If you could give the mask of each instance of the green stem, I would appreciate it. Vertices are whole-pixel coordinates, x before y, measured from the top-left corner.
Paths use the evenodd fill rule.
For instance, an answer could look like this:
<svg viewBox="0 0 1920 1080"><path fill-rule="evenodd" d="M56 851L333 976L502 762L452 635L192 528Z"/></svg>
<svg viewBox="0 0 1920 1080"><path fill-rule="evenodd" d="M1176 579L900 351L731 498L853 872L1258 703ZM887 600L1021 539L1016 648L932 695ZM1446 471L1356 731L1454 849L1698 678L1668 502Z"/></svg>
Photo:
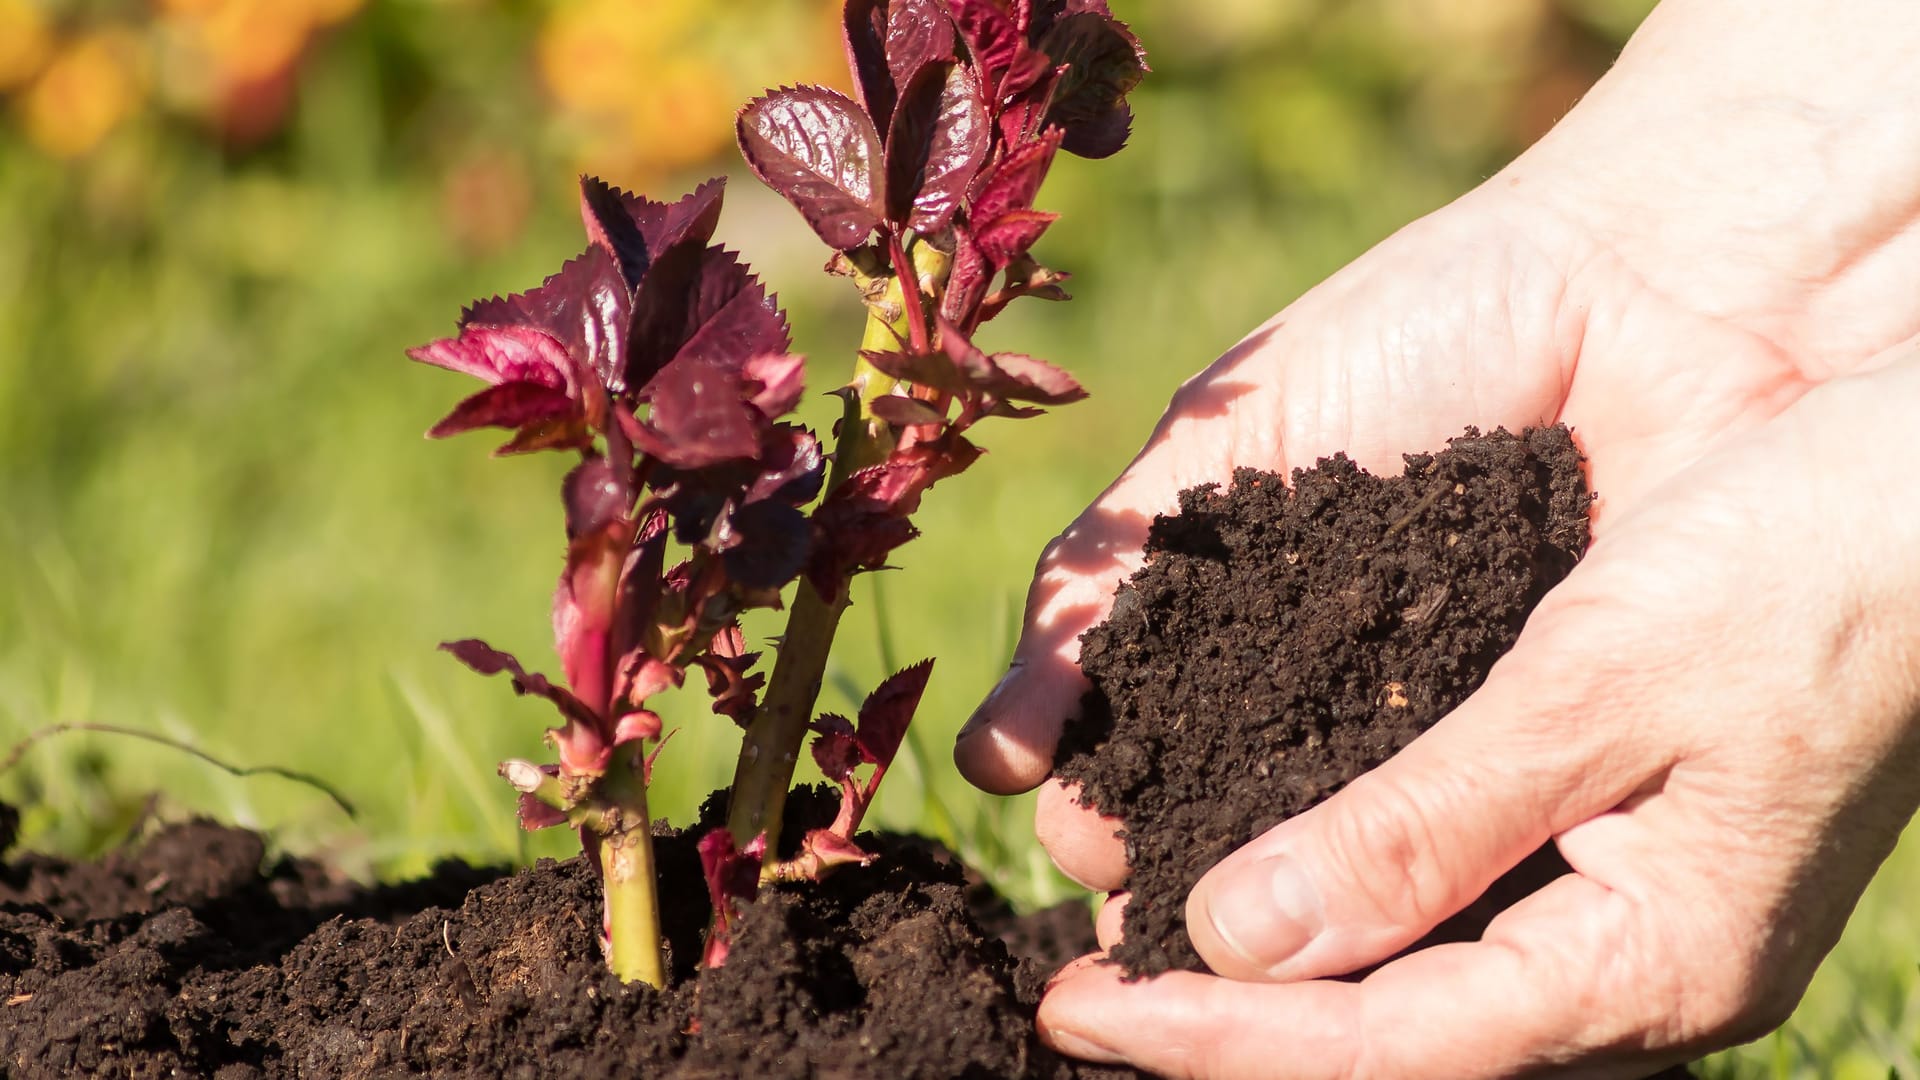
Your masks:
<svg viewBox="0 0 1920 1080"><path fill-rule="evenodd" d="M798 584L776 662L761 704L745 734L732 787L728 825L736 843L743 847L764 831L771 839L779 836L787 791L820 688L833 638L849 600L845 587L834 601L827 601L803 577ZM895 381L862 358L850 383L827 489L829 493L855 471L883 459L891 441L886 425L871 418L868 403L890 390ZM897 280L882 301L871 306L861 345L863 351L898 351L895 323L903 320ZM776 843L768 843L765 859L769 867L780 859Z"/></svg>
<svg viewBox="0 0 1920 1080"><path fill-rule="evenodd" d="M845 588L835 601L826 601L803 579L798 587L781 648L762 704L746 734L733 786L728 826L738 844L744 845L763 832L773 839L779 836L787 791L819 690L833 636L848 602ZM766 863L778 861L777 844L767 844Z"/></svg>
<svg viewBox="0 0 1920 1080"><path fill-rule="evenodd" d="M877 368L863 356L869 352L899 352L901 336L907 333L900 282L897 277L891 281L879 302L869 307L854 373L848 384L844 411L827 491L831 491L856 470L880 462L892 448L889 428L871 416L871 402L891 392L899 381Z"/></svg>
<svg viewBox="0 0 1920 1080"><path fill-rule="evenodd" d="M835 632L848 603L845 587L837 600L825 600L803 577L795 593L772 676L741 746L728 811L728 827L735 843L744 847L762 832L777 841L793 774L826 670ZM854 364L826 490L833 490L859 469L880 463L893 448L893 432L871 412L875 399L891 391L898 381L862 357ZM866 330L860 334L860 352L900 352L900 339L909 332L905 292L896 276L882 295L868 304ZM767 844L766 866L780 862L779 844Z"/></svg>
<svg viewBox="0 0 1920 1080"><path fill-rule="evenodd" d="M609 967L623 982L639 981L663 989L666 981L661 939L654 856L642 771L636 750L626 762L617 761L599 787L607 810L599 825L599 857L603 888Z"/></svg>
<svg viewBox="0 0 1920 1080"><path fill-rule="evenodd" d="M531 762L517 759L502 762L497 771L520 793L532 796L543 804L562 813L570 813L574 807L576 800L570 797L559 776L549 775Z"/></svg>
<svg viewBox="0 0 1920 1080"><path fill-rule="evenodd" d="M822 682L833 638L850 597L844 584L835 600L824 600L803 577L798 585L776 662L761 704L746 732L731 791L728 826L737 845L745 846L763 832L769 837L764 864L770 874L781 858L778 846L786 797ZM950 267L948 260L924 242L910 252L896 251L895 266L908 274L896 273L881 296L869 301L861 352L897 352L909 335L922 339L914 344L926 347L925 299L911 274L924 274L942 283ZM861 357L850 382L826 491L830 494L856 470L883 461L894 445L890 427L871 415L871 402L894 389L898 382Z"/></svg>

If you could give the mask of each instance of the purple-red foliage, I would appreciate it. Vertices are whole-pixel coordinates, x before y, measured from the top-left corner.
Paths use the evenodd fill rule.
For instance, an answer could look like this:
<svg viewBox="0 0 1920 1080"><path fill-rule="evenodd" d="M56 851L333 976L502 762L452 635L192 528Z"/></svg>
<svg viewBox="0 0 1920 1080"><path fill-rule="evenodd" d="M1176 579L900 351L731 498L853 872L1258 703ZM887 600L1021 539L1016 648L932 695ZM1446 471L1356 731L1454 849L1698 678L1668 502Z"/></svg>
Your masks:
<svg viewBox="0 0 1920 1080"><path fill-rule="evenodd" d="M803 839L801 852L793 862L792 874L811 877L838 864L870 862L872 858L853 839L891 762L895 758L926 687L934 660L927 659L894 673L864 700L855 723L835 714L823 714L810 727L816 733L811 752L826 778L841 787L842 795L837 817L829 827L810 830ZM874 766L864 784L858 781L854 774L863 765Z"/></svg>
<svg viewBox="0 0 1920 1080"><path fill-rule="evenodd" d="M853 473L815 512L805 574L816 591L833 599L852 573L883 567L890 552L918 535L908 519L928 485L965 469L980 452L962 433L982 416L1023 417L1085 396L1077 381L1051 365L1017 353L985 354L971 343L972 331L1021 295L1062 300L1064 275L1037 265L1028 252L1057 216L1033 206L1058 149L1104 157L1124 143L1129 123L1125 97L1146 71L1144 56L1130 31L1098 0L998 3L993 0L849 0L844 37L859 99L808 86L775 91L745 106L737 122L741 148L755 174L796 206L826 244L845 251L871 243L884 261L911 235L949 251L952 261L944 293L933 314L900 351L864 354L875 367L912 385L912 393L878 398L868 408L899 435L886 461Z"/></svg>
<svg viewBox="0 0 1920 1080"><path fill-rule="evenodd" d="M535 290L476 302L465 309L455 336L414 349L411 357L489 382L430 431L435 438L483 426L508 427L516 434L501 450L570 449L581 459L561 484L569 555L554 596L553 624L568 690L526 674L512 658L468 641L449 647L478 671L513 671L516 689L553 699L567 722L552 733L566 773L603 773L615 747L659 734L658 718L643 705L654 692L682 683L686 666L697 663L707 672L718 710L739 719L751 715L762 677L748 674L754 658L739 647L736 616L743 608L772 603L803 566L811 531L800 508L817 496L825 458L812 433L782 420L801 398L804 363L790 352L786 315L735 254L710 243L725 187L716 179L671 205L654 202L588 178L581 181L581 208L589 247ZM687 561L668 568L664 556L674 538L691 549Z"/></svg>
<svg viewBox="0 0 1920 1080"><path fill-rule="evenodd" d="M516 658L477 639L464 639L443 643L441 647L474 671L483 675L510 673L512 686L517 694L539 696L551 702L566 719L566 725L554 735L562 750L562 765L575 771L595 767L602 726L601 716L567 689L554 685L542 675L527 673ZM596 760L569 759L569 752L583 749Z"/></svg>
<svg viewBox="0 0 1920 1080"><path fill-rule="evenodd" d="M889 677L866 698L861 707L855 737L863 761L884 771L895 757L926 686L934 661L930 658L905 668ZM877 775L873 782L877 786Z"/></svg>
<svg viewBox="0 0 1920 1080"><path fill-rule="evenodd" d="M743 727L751 718L751 713L757 704L757 695L765 681L764 673L749 673L760 657L760 653L746 651L741 630L736 623L715 634L706 653L696 659L706 674L714 713L728 716Z"/></svg>
<svg viewBox="0 0 1920 1080"><path fill-rule="evenodd" d="M712 243L725 185L714 179L674 203L659 203L583 176L579 203L588 245L534 290L476 301L461 313L456 334L409 351L410 357L484 382L428 431L434 439L486 427L511 432L497 454L566 450L580 459L560 484L568 554L553 597L552 626L566 685L527 672L515 658L472 639L443 646L476 672L509 674L516 692L546 698L564 718L549 734L559 765L512 763L526 828L587 821L575 803L619 760L650 774L637 743L664 739L648 700L700 668L715 712L750 727L767 683L737 621L748 608L781 606L783 589L800 577L826 602L842 600L852 575L884 567L891 551L917 535L911 519L928 487L967 468L982 453L967 433L983 417L1026 418L1086 395L1070 374L1021 352L985 352L972 340L981 326L1018 298L1065 299L1065 274L1039 264L1031 250L1057 217L1034 203L1058 150L1104 158L1125 144L1131 121L1125 97L1148 70L1139 43L1102 0L846 0L843 29L856 97L811 85L774 90L741 109L735 130L745 160L851 268L898 279L895 302L867 297L895 328L900 347L861 355L892 387L874 397L841 390L872 422L859 462L826 491L830 455L814 433L788 419L803 393L804 368L777 302L735 254ZM814 760L844 794L836 822L806 834L800 854L779 865L804 877L871 858L852 838L903 738L932 666L929 660L894 674L868 697L854 722L828 714L815 722ZM722 962L736 905L756 895L767 837L742 846L723 828L698 845L717 916L705 962Z"/></svg>
<svg viewBox="0 0 1920 1080"><path fill-rule="evenodd" d="M874 412L902 431L898 446L884 462L857 471L831 493L813 515L814 547L805 572L813 586L829 599L852 572L882 568L891 551L918 535L908 520L926 489L939 480L965 470L978 456L981 450L963 434L984 417L1027 418L1043 412L1033 405L1060 405L1083 399L1087 394L1077 381L1056 366L1020 353L984 354L955 325L940 319L938 348L925 351L867 352L865 358L884 373L935 393L937 397L883 397L874 402Z"/></svg>
<svg viewBox="0 0 1920 1080"><path fill-rule="evenodd" d="M780 89L752 103L741 115L737 127L738 140L748 164L761 179L797 206L823 242L841 251L861 244L884 215L881 136L872 119L855 102L832 90L816 87Z"/></svg>
<svg viewBox="0 0 1920 1080"><path fill-rule="evenodd" d="M1133 34L1099 0L1014 0L1011 7L993 0L849 0L845 9L845 46L858 100L818 87L782 88L751 102L740 113L736 130L743 154L755 174L794 205L825 243L841 251L858 247L880 228L934 236L962 215L969 236L991 236L997 252L1024 252L1052 217L1004 217L1036 214L1029 205L995 207L984 217L965 215L959 205L987 166L1043 140L1085 157L1106 157L1124 146L1132 118L1124 98L1148 71L1143 52Z"/></svg>
<svg viewBox="0 0 1920 1080"><path fill-rule="evenodd" d="M895 228L904 227L929 235L945 227L959 210L966 191L990 148L989 114L978 75L965 65L943 61L925 63L901 90L886 141L886 183L888 220Z"/></svg>
<svg viewBox="0 0 1920 1080"><path fill-rule="evenodd" d="M709 969L724 964L729 948L732 925L737 915L738 905L751 903L757 896L766 839L764 832L743 848L737 846L730 832L724 828L716 828L702 837L697 846L706 883L715 914L713 926L707 937L702 961Z"/></svg>

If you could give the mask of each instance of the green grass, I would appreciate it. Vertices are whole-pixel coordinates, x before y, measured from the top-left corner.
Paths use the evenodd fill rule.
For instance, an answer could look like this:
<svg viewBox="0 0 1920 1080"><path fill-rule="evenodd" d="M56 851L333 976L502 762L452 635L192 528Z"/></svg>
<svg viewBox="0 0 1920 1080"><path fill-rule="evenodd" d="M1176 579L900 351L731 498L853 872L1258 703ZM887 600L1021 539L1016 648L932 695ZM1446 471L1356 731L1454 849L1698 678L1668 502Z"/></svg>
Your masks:
<svg viewBox="0 0 1920 1080"><path fill-rule="evenodd" d="M456 378L404 362L402 349L447 331L461 302L530 283L581 246L564 149L537 121L537 96L494 91L520 39L491 22L454 48L434 21L455 18L433 5L385 5L330 45L306 77L296 123L267 150L234 159L161 122L134 128L78 167L45 162L0 129L0 741L55 721L99 721L161 732L242 764L270 762L323 774L361 808L349 821L317 793L274 777L235 778L164 747L82 733L48 741L0 781L0 796L25 807L29 844L88 853L125 837L157 794L162 814L202 813L266 830L281 849L316 854L360 875L413 875L444 857L514 861L568 851L566 836L519 834L495 762L539 753L544 710L434 651L442 639L480 635L552 672L545 612L559 564L558 457L493 461L482 437L428 444L419 435L465 388ZM937 834L1029 906L1074 894L1031 839L1031 800L982 798L950 770L951 735L1005 666L1035 554L1127 461L1177 383L1269 313L1399 225L1464 190L1514 150L1525 80L1484 53L1451 57L1446 91L1473 123L1435 124L1433 46L1381 34L1379 7L1272 22L1261 4L1225 4L1209 24L1170 2L1139 13L1158 70L1139 96L1135 144L1113 163L1061 162L1044 200L1065 215L1043 244L1049 260L1075 272L1073 304L1015 308L991 340L1056 360L1082 376L1094 398L1042 420L987 430L988 458L932 494L898 570L859 584L821 706L845 711L891 667L929 655L940 658L906 756L883 791L873 821ZM1787 1031L1713 1062L1712 1076L1920 1078L1919 918L1920 858L1910 841L1881 875ZM852 298L817 272L821 253L788 206L736 177L721 235L782 292L820 389L845 372L861 323ZM519 145L541 183L534 216L516 243L481 257L462 249L443 226L438 172L462 145ZM692 698L673 705L654 807L679 822L728 776L737 740L729 725ZM1576 32L1618 36L1631 3L1565 4Z"/></svg>

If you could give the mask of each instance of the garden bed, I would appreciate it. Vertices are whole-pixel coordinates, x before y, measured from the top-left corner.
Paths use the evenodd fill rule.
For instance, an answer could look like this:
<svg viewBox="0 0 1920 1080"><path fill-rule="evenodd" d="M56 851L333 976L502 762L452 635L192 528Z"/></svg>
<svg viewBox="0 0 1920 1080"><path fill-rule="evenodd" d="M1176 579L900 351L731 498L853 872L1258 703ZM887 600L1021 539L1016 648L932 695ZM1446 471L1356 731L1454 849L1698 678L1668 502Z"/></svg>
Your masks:
<svg viewBox="0 0 1920 1080"><path fill-rule="evenodd" d="M87 865L29 855L7 866L0 882L0 1060L12 1077L116 1076L325 1077L409 1074L566 1077L1114 1077L1132 1072L1071 1065L1037 1043L1031 1021L1044 978L1065 959L1094 948L1085 906L1070 904L1021 919L930 843L874 837L885 858L814 884L769 891L744 913L727 967L693 978L708 908L692 839L661 836L667 926L677 983L666 993L617 981L605 968L590 918L599 886L580 857L515 873L445 863L429 879L397 886L353 887L306 860L281 860L262 870L263 843L254 833L197 822L163 828L141 845Z"/></svg>

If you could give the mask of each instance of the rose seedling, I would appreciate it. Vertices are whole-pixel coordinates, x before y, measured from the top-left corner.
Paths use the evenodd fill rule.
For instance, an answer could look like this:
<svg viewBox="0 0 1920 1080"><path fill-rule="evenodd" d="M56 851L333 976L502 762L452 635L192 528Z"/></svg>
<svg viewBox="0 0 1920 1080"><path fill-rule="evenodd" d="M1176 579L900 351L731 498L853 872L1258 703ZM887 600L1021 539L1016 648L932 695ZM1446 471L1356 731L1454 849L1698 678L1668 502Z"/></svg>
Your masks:
<svg viewBox="0 0 1920 1080"><path fill-rule="evenodd" d="M1021 419L1086 396L1074 378L1043 360L975 345L977 329L1021 297L1064 301L1064 274L1041 265L1030 251L1056 217L1034 203L1058 150L1102 158L1122 148L1131 124L1125 97L1147 70L1139 44L1100 0L848 0L844 35L857 97L811 86L775 90L743 107L736 122L740 148L755 174L795 206L860 292L869 316L831 448L789 417L802 395L803 360L791 353L786 314L737 256L712 242L724 188L716 179L674 203L658 203L585 177L580 194L588 247L533 291L469 305L455 335L410 351L413 358L487 382L428 432L436 438L490 426L511 432L498 453L561 451L579 459L560 483L567 552L551 615L564 682L553 681L476 639L443 646L480 674L506 674L517 693L546 698L562 719L547 735L558 761L503 763L527 829L570 825L597 866L604 891L603 946L621 979L665 983L646 789L664 738L652 701L699 671L713 708L745 731L725 825L698 845L716 914L704 962L723 962L736 907L768 880L814 879L838 866L871 861L854 837L903 738L931 672L928 660L885 679L852 719L812 712L852 577L884 568L891 552L917 535L911 520L926 490L977 460L971 429L987 417ZM811 731L813 759L843 794L838 816L785 852L777 844L794 767ZM743 611L786 606L787 622L768 674L739 629Z"/></svg>

